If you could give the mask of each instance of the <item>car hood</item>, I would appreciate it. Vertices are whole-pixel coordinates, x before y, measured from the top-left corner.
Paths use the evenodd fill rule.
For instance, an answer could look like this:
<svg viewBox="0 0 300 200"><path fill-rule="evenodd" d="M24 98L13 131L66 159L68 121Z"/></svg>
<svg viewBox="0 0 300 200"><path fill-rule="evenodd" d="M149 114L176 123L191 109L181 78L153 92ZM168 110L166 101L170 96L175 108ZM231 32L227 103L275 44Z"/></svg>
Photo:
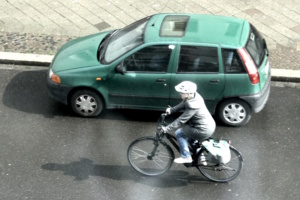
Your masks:
<svg viewBox="0 0 300 200"><path fill-rule="evenodd" d="M97 52L99 45L102 40L109 32L102 32L104 33L100 33L79 38L71 41L62 46L55 56L51 65L53 72L57 72L62 71L73 69L99 65L99 62L97 58Z"/></svg>

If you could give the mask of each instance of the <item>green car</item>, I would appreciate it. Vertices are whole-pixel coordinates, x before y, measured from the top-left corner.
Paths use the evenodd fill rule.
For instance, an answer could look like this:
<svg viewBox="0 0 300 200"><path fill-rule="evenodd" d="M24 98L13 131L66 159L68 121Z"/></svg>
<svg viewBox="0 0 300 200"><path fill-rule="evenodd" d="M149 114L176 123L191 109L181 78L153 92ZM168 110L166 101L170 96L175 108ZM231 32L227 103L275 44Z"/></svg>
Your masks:
<svg viewBox="0 0 300 200"><path fill-rule="evenodd" d="M50 67L47 83L51 96L58 101L71 106L75 113L87 117L94 117L100 114L103 109L125 108L130 109L165 110L168 105L174 106L182 100L173 87L186 79L197 84L199 92L203 97L210 112L217 117L224 123L231 126L240 126L246 124L250 119L252 113L257 113L263 109L268 99L270 91L270 68L268 52L265 40L255 28L247 20L230 17L192 14L157 14L140 20L122 29L104 32L76 39L65 44L56 54Z"/></svg>

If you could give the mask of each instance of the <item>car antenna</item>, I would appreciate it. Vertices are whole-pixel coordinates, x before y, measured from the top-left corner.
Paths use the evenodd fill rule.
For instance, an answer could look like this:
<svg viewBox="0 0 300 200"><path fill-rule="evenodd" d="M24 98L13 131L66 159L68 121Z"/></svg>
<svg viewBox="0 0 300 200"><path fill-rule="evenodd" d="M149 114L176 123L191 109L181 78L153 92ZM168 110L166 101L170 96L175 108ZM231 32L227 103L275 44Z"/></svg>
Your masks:
<svg viewBox="0 0 300 200"><path fill-rule="evenodd" d="M156 19L152 24L151 26L154 27L155 26L155 22L158 20Z"/></svg>

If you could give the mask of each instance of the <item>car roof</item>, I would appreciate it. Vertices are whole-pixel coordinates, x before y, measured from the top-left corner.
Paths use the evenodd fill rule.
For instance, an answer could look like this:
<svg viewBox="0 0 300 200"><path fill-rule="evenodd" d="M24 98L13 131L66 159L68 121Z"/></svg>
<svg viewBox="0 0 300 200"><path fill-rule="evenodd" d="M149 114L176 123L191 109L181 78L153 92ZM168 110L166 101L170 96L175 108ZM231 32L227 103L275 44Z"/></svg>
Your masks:
<svg viewBox="0 0 300 200"><path fill-rule="evenodd" d="M158 14L152 16L149 20L144 35L145 43L158 42L163 42L161 41L170 42L193 43L219 45L226 48L238 48L242 47L246 44L249 34L250 26L249 22L243 19L231 17L219 16L214 15L194 14ZM189 17L185 31L184 36L161 36L161 27L164 20L166 16L178 16Z"/></svg>

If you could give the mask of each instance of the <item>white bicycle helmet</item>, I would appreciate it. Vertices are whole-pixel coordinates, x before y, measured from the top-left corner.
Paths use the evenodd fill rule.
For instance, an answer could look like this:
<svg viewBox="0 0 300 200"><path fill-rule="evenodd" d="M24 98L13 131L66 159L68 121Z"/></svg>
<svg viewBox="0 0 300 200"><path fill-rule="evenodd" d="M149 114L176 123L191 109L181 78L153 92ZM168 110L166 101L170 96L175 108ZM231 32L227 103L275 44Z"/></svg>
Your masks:
<svg viewBox="0 0 300 200"><path fill-rule="evenodd" d="M195 83L188 81L184 81L179 84L175 86L175 90L180 93L187 94L195 93L197 89L197 85Z"/></svg>

